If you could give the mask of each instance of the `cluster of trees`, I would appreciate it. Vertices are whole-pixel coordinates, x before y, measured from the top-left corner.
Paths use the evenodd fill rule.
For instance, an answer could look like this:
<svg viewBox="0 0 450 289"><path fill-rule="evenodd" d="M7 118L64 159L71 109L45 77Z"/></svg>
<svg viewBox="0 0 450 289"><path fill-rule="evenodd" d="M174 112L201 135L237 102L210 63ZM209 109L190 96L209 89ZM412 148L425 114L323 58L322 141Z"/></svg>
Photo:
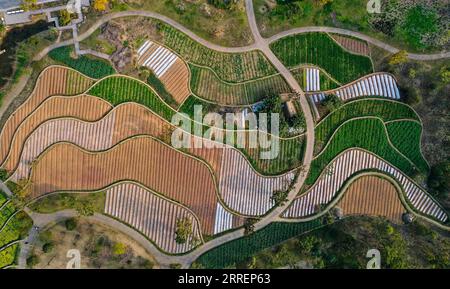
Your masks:
<svg viewBox="0 0 450 289"><path fill-rule="evenodd" d="M381 13L377 14L371 14L370 22L373 28L389 36L397 38L406 42L413 47L420 50L436 47L441 47L449 43L450 38L446 28L450 17L445 7L441 7L441 1L430 2L430 1L421 0L419 1L387 1L383 4Z"/></svg>

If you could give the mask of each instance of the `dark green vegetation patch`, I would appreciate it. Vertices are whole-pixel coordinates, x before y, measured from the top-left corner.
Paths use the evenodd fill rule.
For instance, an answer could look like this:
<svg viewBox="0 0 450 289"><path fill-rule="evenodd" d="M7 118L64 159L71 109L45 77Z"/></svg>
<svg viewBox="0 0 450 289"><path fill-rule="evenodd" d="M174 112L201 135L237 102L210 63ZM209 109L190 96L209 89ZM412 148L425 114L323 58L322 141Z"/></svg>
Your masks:
<svg viewBox="0 0 450 289"><path fill-rule="evenodd" d="M70 47L61 47L50 51L49 56L54 60L60 62L90 77L98 79L115 73L114 69L108 62L89 56L79 56L76 59L71 56L73 49Z"/></svg>

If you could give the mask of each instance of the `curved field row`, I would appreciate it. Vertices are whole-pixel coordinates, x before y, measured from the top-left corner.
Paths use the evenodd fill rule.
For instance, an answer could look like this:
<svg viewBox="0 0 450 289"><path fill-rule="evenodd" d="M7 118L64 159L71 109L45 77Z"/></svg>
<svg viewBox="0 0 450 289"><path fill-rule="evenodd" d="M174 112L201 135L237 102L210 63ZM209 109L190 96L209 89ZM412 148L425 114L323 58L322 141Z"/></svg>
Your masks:
<svg viewBox="0 0 450 289"><path fill-rule="evenodd" d="M173 116L176 112L156 95L151 88L138 80L122 76L111 76L100 81L87 92L90 94L102 98L115 105L126 102L136 102L145 106L166 120L171 121ZM280 155L275 159L260 159L260 149L246 148L242 150L246 156L250 157L252 165L262 172L270 174L278 174L292 169L300 165L303 157L303 152L304 138L301 136L293 138L285 139L280 139Z"/></svg>
<svg viewBox="0 0 450 289"><path fill-rule="evenodd" d="M330 163L321 175L316 183L305 193L295 199L283 214L283 218L300 218L314 214L320 211L320 207L329 203L334 198L341 187L349 177L360 171L367 170L378 170L388 174L395 178L399 183L404 191L406 200L410 203L413 208L422 214L436 219L442 222L446 222L448 217L444 210L423 190L393 166L374 155L365 151L357 149L349 149L338 156Z"/></svg>
<svg viewBox="0 0 450 289"><path fill-rule="evenodd" d="M212 235L214 227L214 217L217 201L216 186L210 171L205 164L173 149L150 137L135 137L120 144L105 152L95 153L86 152L75 146L67 143L56 144L46 151L36 162L31 172L32 198L56 191L92 191L101 189L109 185L122 180L128 180L138 182L151 189L188 206L199 218L202 225L202 231Z"/></svg>
<svg viewBox="0 0 450 289"><path fill-rule="evenodd" d="M17 251L19 248L19 244L14 244L0 251L0 269L4 268L13 264L16 258Z"/></svg>
<svg viewBox="0 0 450 289"><path fill-rule="evenodd" d="M354 118L370 116L377 117L381 119L385 122L402 119L408 119L420 121L419 117L412 108L402 103L394 101L379 99L362 99L347 103L342 106L328 115L320 122L316 125L315 132L316 143L315 154L321 151L328 141L336 129L346 121Z"/></svg>
<svg viewBox="0 0 450 289"><path fill-rule="evenodd" d="M381 216L385 217L396 223L401 223L402 218L402 214L406 211L399 197L396 187L387 180L376 176L364 176L359 178L351 184L343 194L337 205L342 211L343 215L358 215Z"/></svg>
<svg viewBox="0 0 450 289"><path fill-rule="evenodd" d="M8 170L16 169L11 179L17 181L23 179L28 178L30 169L33 162L45 149L58 142L69 142L81 147L86 150L93 151L100 151L109 149L113 146L122 141L133 136L146 134L156 137L160 137L171 130L170 125L164 122L144 107L133 103L126 103L119 106L103 118L95 122L88 122L70 118L64 118L51 120L38 127L26 140L20 155L20 161L17 165L18 158L12 158L8 159Z"/></svg>
<svg viewBox="0 0 450 289"><path fill-rule="evenodd" d="M162 38L160 42L179 54L185 61L210 68L223 80L227 82L242 82L272 75L278 73L263 53L258 50L240 53L225 53L209 49L190 38L186 35L171 26L159 21L154 20L158 25Z"/></svg>
<svg viewBox="0 0 450 289"><path fill-rule="evenodd" d="M396 166L407 175L412 176L417 172L415 167L410 160L396 151L389 141L386 129L384 124L379 118L371 117L350 120L342 125L336 132L318 156L316 156L311 165L310 173L305 183L310 185L314 183L321 172L337 155L349 148L361 148L370 151Z"/></svg>
<svg viewBox="0 0 450 289"><path fill-rule="evenodd" d="M234 84L227 83L222 81L209 69L190 64L191 76L191 80L190 85L192 90L197 96L207 100L227 105L239 105L252 104L262 100L268 96L291 92L290 88L281 75L274 75L266 78L254 80L249 82Z"/></svg>
<svg viewBox="0 0 450 289"><path fill-rule="evenodd" d="M152 70L156 77L160 79L166 89L174 98L177 103L180 104L191 94L189 88L189 71L187 65L176 55L164 47L151 41L147 40L137 51L138 57L137 61L138 65L144 66Z"/></svg>
<svg viewBox="0 0 450 289"><path fill-rule="evenodd" d="M319 103L324 100L325 100L328 95L335 95L343 101L346 101L360 97L377 96L400 100L400 93L395 78L391 74L385 73L373 73L375 74L368 75L356 81L333 90L317 93L310 94L309 96L314 103Z"/></svg>
<svg viewBox="0 0 450 289"><path fill-rule="evenodd" d="M17 128L28 115L34 110L47 98L53 95L64 95L68 94L68 91L72 93L82 93L93 81L78 73L68 68L57 66L50 66L40 73L33 91L26 101L12 114L5 124L0 135L0 162L3 162L9 150L10 143ZM73 83L81 83L77 91L70 85L68 89L68 78Z"/></svg>
<svg viewBox="0 0 450 289"><path fill-rule="evenodd" d="M43 124L34 131L26 141L19 164L12 177L14 181L27 178L33 161L48 147L57 142L70 142L87 150L94 151L106 150L123 140L136 135L148 134L155 137L170 139L170 133L174 127L152 113L145 107L132 103L127 103L119 106L98 122L91 123L78 120L65 118L52 120ZM262 177L256 173L241 154L231 147L210 149L205 147L200 149L190 149L191 153L204 159L210 164L218 177L220 194L228 207L242 214L249 215L258 215L263 214L273 206L270 198L274 190L285 190L294 177L293 173L278 177ZM13 169L16 163L11 160L10 165ZM239 174L233 173L237 167Z"/></svg>
<svg viewBox="0 0 450 289"><path fill-rule="evenodd" d="M367 42L344 36L336 34L329 34L337 43L347 50L353 53L359 54L367 56L370 56L370 50L369 46Z"/></svg>
<svg viewBox="0 0 450 289"><path fill-rule="evenodd" d="M426 172L429 170L429 166L422 154L421 149L421 145L422 125L415 121L404 120L400 121L396 121L385 124L389 134L389 137L393 145L416 165L420 171Z"/></svg>
<svg viewBox="0 0 450 289"><path fill-rule="evenodd" d="M194 148L188 149L191 153L203 159L210 164L217 177L221 196L227 206L233 210L243 215L254 216L262 215L268 212L274 205L271 199L275 191L286 191L296 175L292 172L280 176L272 177L264 177L256 173L248 163L244 156L231 147L218 145L215 149L213 146L215 144L209 141L211 148Z"/></svg>
<svg viewBox="0 0 450 289"><path fill-rule="evenodd" d="M23 146L26 140L34 130L40 126L44 122L50 119L62 117L74 117L89 121L93 121L98 119L105 115L112 107L110 104L98 98L90 97L92 96L80 95L82 96L66 97L55 96L50 98L43 103L29 116L23 121L17 129L11 142L9 153L1 167L5 169L10 172L10 171L14 170L22 152Z"/></svg>
<svg viewBox="0 0 450 289"><path fill-rule="evenodd" d="M106 200L104 213L112 216L130 225L134 228L139 231L152 241L161 249L166 252L174 254L184 253L191 250L202 242L201 228L197 219L191 211L173 202L163 198L137 184L129 183L120 183L106 190ZM177 221L187 219L192 225L191 233L185 242L177 242L176 237Z"/></svg>
<svg viewBox="0 0 450 289"><path fill-rule="evenodd" d="M323 91L335 89L342 85L333 79L325 72L316 66L308 65L303 65L290 70L294 77L297 81L303 87L305 91L309 89L312 90L310 85L316 81L316 86L318 91ZM313 75L309 74L311 70L318 70L318 78L314 79Z"/></svg>
<svg viewBox="0 0 450 289"><path fill-rule="evenodd" d="M325 33L306 33L288 36L271 43L270 48L285 66L289 68L294 68L303 64L309 64L316 65L323 69L340 83L348 83L373 72L373 67L370 58L361 55L353 54L345 50Z"/></svg>
<svg viewBox="0 0 450 289"><path fill-rule="evenodd" d="M49 52L49 57L80 72L93 78L97 78L98 79L115 73L115 71L111 64L103 59L97 58L91 55L80 55L76 58L72 57L73 48L69 46L65 46L54 49Z"/></svg>

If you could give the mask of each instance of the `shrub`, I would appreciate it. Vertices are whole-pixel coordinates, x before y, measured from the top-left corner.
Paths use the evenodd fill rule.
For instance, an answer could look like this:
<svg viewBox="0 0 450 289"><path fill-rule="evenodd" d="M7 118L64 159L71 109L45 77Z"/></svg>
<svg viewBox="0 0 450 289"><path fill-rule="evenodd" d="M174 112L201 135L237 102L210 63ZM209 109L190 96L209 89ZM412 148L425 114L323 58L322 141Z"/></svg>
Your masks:
<svg viewBox="0 0 450 289"><path fill-rule="evenodd" d="M44 253L48 253L52 251L54 248L54 244L51 242L47 243L45 243L42 248L42 250Z"/></svg>
<svg viewBox="0 0 450 289"><path fill-rule="evenodd" d="M186 243L188 239L192 234L192 223L190 219L186 217L185 218L181 218L177 220L176 225L176 242L180 244L182 244Z"/></svg>
<svg viewBox="0 0 450 289"><path fill-rule="evenodd" d="M38 256L33 254L34 255L29 256L26 260L27 266L31 267L31 268L39 263L39 261L40 261Z"/></svg>
<svg viewBox="0 0 450 289"><path fill-rule="evenodd" d="M74 230L77 226L77 222L74 218L70 218L65 221L65 225L66 229L70 231Z"/></svg>
<svg viewBox="0 0 450 289"><path fill-rule="evenodd" d="M113 247L113 254L117 256L122 255L124 255L126 253L127 247L125 244L118 242L119 243L115 243Z"/></svg>

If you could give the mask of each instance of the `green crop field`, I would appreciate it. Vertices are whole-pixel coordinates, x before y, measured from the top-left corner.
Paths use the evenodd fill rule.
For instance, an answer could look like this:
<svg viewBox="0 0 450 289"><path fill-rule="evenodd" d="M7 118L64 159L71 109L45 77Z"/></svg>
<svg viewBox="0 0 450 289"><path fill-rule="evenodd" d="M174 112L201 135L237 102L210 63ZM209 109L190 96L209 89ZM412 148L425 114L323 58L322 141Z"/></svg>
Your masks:
<svg viewBox="0 0 450 289"><path fill-rule="evenodd" d="M184 60L202 66L210 67L222 80L230 82L240 82L259 78L275 74L277 72L272 65L262 53L256 50L242 53L224 53L210 49L200 44L181 32L171 26L158 21L158 26L163 37L162 43L178 53Z"/></svg>
<svg viewBox="0 0 450 289"><path fill-rule="evenodd" d="M315 153L316 154L322 150L334 132L341 124L350 119L358 117L372 116L381 118L385 122L400 119L410 119L419 121L419 118L412 108L399 102L390 101L381 99L364 99L362 100L352 101L342 106L327 116L316 126L315 131L316 138Z"/></svg>
<svg viewBox="0 0 450 289"><path fill-rule="evenodd" d="M95 84L87 93L91 95L100 97L115 105L127 102L135 102L146 106L156 113L169 121L170 121L175 112L168 107L149 87L137 80L131 78L119 76L111 76Z"/></svg>
<svg viewBox="0 0 450 289"><path fill-rule="evenodd" d="M81 72L86 75L93 78L101 78L115 73L114 68L107 62L103 60L95 58L91 56L80 56L76 59L71 56L72 48L66 46L64 47L56 48L49 53L50 58L61 63Z"/></svg>
<svg viewBox="0 0 450 289"><path fill-rule="evenodd" d="M352 120L342 125L318 157L314 159L311 165L310 173L306 181L307 185L312 185L316 180L324 168L340 153L349 148L360 148L365 149L375 154L395 166L407 175L412 176L417 172L409 160L400 154L389 144L384 125L382 121L376 118L365 118Z"/></svg>
<svg viewBox="0 0 450 289"><path fill-rule="evenodd" d="M421 172L429 172L429 167L420 150L421 144L421 140L422 126L418 123L414 121L394 121L396 122L391 122L386 125L389 135L390 140L397 149L413 162Z"/></svg>
<svg viewBox="0 0 450 289"><path fill-rule="evenodd" d="M271 43L271 49L280 60L289 68L294 68L303 64L309 64L316 65L322 68L334 78L342 84L348 83L373 72L373 66L370 58L363 56L350 53L344 49L335 42L325 33L307 33L288 36Z"/></svg>
<svg viewBox="0 0 450 289"><path fill-rule="evenodd" d="M247 236L231 241L213 249L203 254L195 261L196 265L205 268L226 268L238 266L250 258L256 253L267 248L272 247L289 239L313 230L323 226L324 220L320 218L309 222L299 223L271 223L266 227Z"/></svg>
<svg viewBox="0 0 450 289"><path fill-rule="evenodd" d="M280 75L276 75L266 78L243 83L233 84L227 83L222 81L209 69L190 64L191 75L191 79L190 83L192 91L198 96L205 99L227 105L239 105L252 104L262 100L270 95L277 95L290 92L291 90L285 81Z"/></svg>
<svg viewBox="0 0 450 289"><path fill-rule="evenodd" d="M18 244L14 244L0 251L0 269L8 266L13 264L15 262L16 256L18 252L19 246Z"/></svg>
<svg viewBox="0 0 450 289"><path fill-rule="evenodd" d="M16 245L13 245L6 248L4 247L13 242L22 239L31 227L32 225L32 220L23 212L16 213L17 209L12 202L6 203L7 199L4 195L0 193L0 248L5 248L0 251L0 268L5 267L14 263L18 248L20 248Z"/></svg>

